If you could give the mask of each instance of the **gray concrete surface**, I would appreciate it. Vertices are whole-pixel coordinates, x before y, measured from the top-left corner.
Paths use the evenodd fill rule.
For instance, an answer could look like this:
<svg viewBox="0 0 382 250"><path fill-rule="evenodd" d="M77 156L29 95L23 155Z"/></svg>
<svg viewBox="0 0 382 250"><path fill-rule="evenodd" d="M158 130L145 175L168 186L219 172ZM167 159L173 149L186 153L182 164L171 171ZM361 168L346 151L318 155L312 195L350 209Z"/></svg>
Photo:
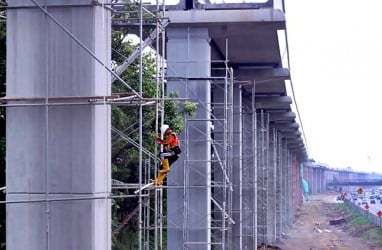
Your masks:
<svg viewBox="0 0 382 250"><path fill-rule="evenodd" d="M73 105L74 99L67 98L59 105L43 105L44 101L29 99L16 105L29 103L34 105L7 108L7 158L7 249L13 250L26 249L32 250L51 249L111 249L111 200L103 198L109 194L111 181L110 166L110 106ZM39 8L32 1L8 1L9 7L7 14L7 97L35 98L110 95L110 77L100 64L71 38ZM102 61L106 63L110 62L111 49L110 38L110 12L87 1L56 1L48 8L49 13L65 27ZM69 4L83 5L78 7Z"/></svg>

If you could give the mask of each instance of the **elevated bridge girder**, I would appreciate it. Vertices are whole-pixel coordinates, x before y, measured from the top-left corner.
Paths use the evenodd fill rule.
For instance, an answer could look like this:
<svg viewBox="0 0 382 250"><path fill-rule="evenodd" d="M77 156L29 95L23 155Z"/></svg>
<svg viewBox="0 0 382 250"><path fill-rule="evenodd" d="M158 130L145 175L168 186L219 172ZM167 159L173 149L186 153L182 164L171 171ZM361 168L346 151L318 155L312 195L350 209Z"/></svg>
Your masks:
<svg viewBox="0 0 382 250"><path fill-rule="evenodd" d="M382 179L359 179L355 180L343 180L330 182L326 185L331 186L375 186L382 185Z"/></svg>

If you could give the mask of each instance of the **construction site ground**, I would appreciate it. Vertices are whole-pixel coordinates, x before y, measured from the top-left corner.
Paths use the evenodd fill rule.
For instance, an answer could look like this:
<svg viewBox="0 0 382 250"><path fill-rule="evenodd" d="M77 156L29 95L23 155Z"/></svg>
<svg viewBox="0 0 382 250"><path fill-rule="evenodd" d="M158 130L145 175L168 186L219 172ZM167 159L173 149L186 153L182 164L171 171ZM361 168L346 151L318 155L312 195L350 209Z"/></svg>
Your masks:
<svg viewBox="0 0 382 250"><path fill-rule="evenodd" d="M338 224L332 226L333 220L337 221L342 218L347 218L345 212L338 209L340 201L336 201L337 193L332 192L323 194L309 196L309 201L303 204L298 208L296 220L292 227L284 232L282 241L272 249L293 250L322 250L331 249L336 250L355 249L353 250L382 249L382 245L374 239L366 239L364 233L371 227L359 226L352 226L349 220L345 220Z"/></svg>

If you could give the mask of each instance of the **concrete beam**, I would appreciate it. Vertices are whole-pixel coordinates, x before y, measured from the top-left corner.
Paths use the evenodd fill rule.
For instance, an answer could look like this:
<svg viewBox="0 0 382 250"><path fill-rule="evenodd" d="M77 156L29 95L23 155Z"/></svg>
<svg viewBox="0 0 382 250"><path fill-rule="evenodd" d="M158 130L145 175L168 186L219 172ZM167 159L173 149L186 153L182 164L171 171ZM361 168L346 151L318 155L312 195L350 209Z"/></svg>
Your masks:
<svg viewBox="0 0 382 250"><path fill-rule="evenodd" d="M96 5L94 0L68 0L64 1L60 0L54 0L44 1L38 0L36 1L39 5L43 6L54 7L65 7L94 6ZM8 7L11 8L26 8L37 7L37 5L30 0L11 0L13 1L8 1Z"/></svg>
<svg viewBox="0 0 382 250"><path fill-rule="evenodd" d="M290 109L290 105L292 104L292 101L291 97L287 96L256 96L255 99L255 107L258 109Z"/></svg>
<svg viewBox="0 0 382 250"><path fill-rule="evenodd" d="M271 112L269 116L269 120L270 122L279 121L291 121L295 119L296 117L295 113L293 112Z"/></svg>
<svg viewBox="0 0 382 250"><path fill-rule="evenodd" d="M218 24L225 24L225 30L231 35L242 34L243 25L248 28L247 32L249 33L259 27L253 27L254 23L260 23L262 26L265 23L278 23L278 28L285 28L285 15L281 10L275 9L242 9L220 10L203 10L194 9L187 11L171 11L165 12L165 17L169 18L172 26L185 25L198 26L202 27L211 26Z"/></svg>
<svg viewBox="0 0 382 250"><path fill-rule="evenodd" d="M239 80L255 80L257 85L258 83L265 82L275 80L289 80L290 78L290 73L288 69L284 68L259 69L253 68L252 70L249 66L249 68L243 68L239 68L235 70L235 77Z"/></svg>

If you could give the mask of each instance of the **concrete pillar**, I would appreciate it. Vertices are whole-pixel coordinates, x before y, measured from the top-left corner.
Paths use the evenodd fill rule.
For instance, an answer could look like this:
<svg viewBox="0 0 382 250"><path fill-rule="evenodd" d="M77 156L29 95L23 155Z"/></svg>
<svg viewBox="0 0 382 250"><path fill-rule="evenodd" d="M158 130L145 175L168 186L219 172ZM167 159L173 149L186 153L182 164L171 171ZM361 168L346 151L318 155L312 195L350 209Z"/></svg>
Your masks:
<svg viewBox="0 0 382 250"><path fill-rule="evenodd" d="M303 170L303 178L309 183L307 184L311 184L309 182L309 171L310 167L309 166L305 166Z"/></svg>
<svg viewBox="0 0 382 250"><path fill-rule="evenodd" d="M243 196L249 196L253 194L247 192L243 194L243 187L249 184L247 179L247 183L243 183L243 176L244 168L252 168L252 166L243 165L242 159L243 151L243 142L242 144L243 136L242 113L242 96L241 89L239 85L234 85L233 92L233 146L232 144L233 156L232 168L233 186L232 200L233 218L235 222L233 226L233 236L232 247L238 246L236 247L242 246L238 249L243 249L243 229L244 225L243 216L244 211L243 210ZM251 210L253 204L245 204Z"/></svg>
<svg viewBox="0 0 382 250"><path fill-rule="evenodd" d="M227 209L231 208L233 220L223 219L226 229L225 233L220 229L214 230L214 237L222 237L226 243L225 247L230 248L236 246L241 248L242 244L243 217L242 200L242 177L242 130L241 89L239 85L230 86L230 85L219 84L213 87L213 110L216 121L214 121L214 131L213 136L216 143L214 147L217 151L213 160L213 172L214 182L219 185L225 181L228 175L230 183L226 183L225 188L215 187L212 195L215 200L222 204L224 202ZM213 218L217 227L218 221L223 220L221 216ZM222 173L222 168L227 168L226 173ZM227 104L224 106L226 93L227 95ZM218 159L226 159L225 162L218 161ZM228 138L223 138L225 133ZM223 124L226 124L226 128L224 128ZM224 117L225 112L227 117ZM226 196L223 198L223 193Z"/></svg>
<svg viewBox="0 0 382 250"><path fill-rule="evenodd" d="M12 250L27 249L31 250L52 249L111 249L111 202L106 197L110 191L110 107L103 105L73 105L74 99L67 98L57 101L66 105L27 105L31 103L38 104L38 101L25 100L25 106L7 107L7 176L7 249ZM7 20L7 96L27 98L46 97L110 95L110 77L103 67L71 38L39 8L31 0L8 1ZM107 65L110 61L111 50L110 37L110 12L98 5L92 5L91 1L79 0L50 0L42 2L49 6L48 11L102 61Z"/></svg>
<svg viewBox="0 0 382 250"><path fill-rule="evenodd" d="M178 92L179 96L198 103L198 108L195 117L187 122L187 126L181 136L183 152L181 157L168 175L168 185L185 186L184 189L168 189L167 211L168 239L168 249L210 249L211 235L211 160L211 149L210 124L211 114L210 110L211 96L210 81L202 79L210 76L210 49L208 32L207 28L197 28L185 27L183 28L167 28L167 35L168 39L167 46L167 76L176 77L194 78L194 80L170 80L167 85L167 93L174 91Z"/></svg>
<svg viewBox="0 0 382 250"><path fill-rule="evenodd" d="M317 181L316 186L317 184L316 191L318 193L322 193L320 192L321 186L321 169L319 168L317 168Z"/></svg>
<svg viewBox="0 0 382 250"><path fill-rule="evenodd" d="M275 231L276 215L276 190L275 188L276 176L277 152L277 138L276 140L277 133L275 129L271 129L269 137L269 163L267 169L267 190L268 190L266 199L267 201L266 207L267 215L267 242L271 243L275 243L275 238L276 229Z"/></svg>
<svg viewBox="0 0 382 250"><path fill-rule="evenodd" d="M316 170L316 192L317 194L320 193L320 174L321 170L322 169L318 168Z"/></svg>
<svg viewBox="0 0 382 250"><path fill-rule="evenodd" d="M282 140L281 133L278 132L277 141L277 154L276 175L276 184L275 189L276 196L275 200L276 204L275 208L276 212L276 223L275 221L276 229L276 242L280 242L282 235L282 216L283 218L282 209L282 178L283 178L282 173L283 151L282 144Z"/></svg>
<svg viewBox="0 0 382 250"><path fill-rule="evenodd" d="M250 249L254 246L256 237L254 224L257 219L257 212L255 209L255 203L257 196L255 188L255 159L254 130L252 106L252 100L246 98L242 100L243 104L243 170L242 175L243 203L242 207L243 219L242 218L243 227L242 232L243 230L243 249Z"/></svg>
<svg viewBox="0 0 382 250"><path fill-rule="evenodd" d="M271 218L268 218L268 191L269 193L268 184L269 181L268 176L268 168L270 167L270 163L269 159L270 155L269 141L270 135L269 137L268 114L261 111L257 115L258 119L257 132L256 138L258 151L258 158L256 159L258 162L257 172L258 176L257 181L257 200L258 204L257 211L258 209L257 232L258 232L257 239L259 245L267 243L268 229L268 220Z"/></svg>
<svg viewBox="0 0 382 250"><path fill-rule="evenodd" d="M287 165L286 176L287 180L286 193L287 193L286 198L287 206L286 208L288 212L288 226L292 226L294 218L294 209L295 211L294 202L294 193L297 192L294 188L293 183L293 159L291 154L289 150L287 150Z"/></svg>
<svg viewBox="0 0 382 250"><path fill-rule="evenodd" d="M307 180L309 187L309 194L313 194L313 187L314 173L313 175L314 170L313 167L310 167L308 171L308 180Z"/></svg>
<svg viewBox="0 0 382 250"><path fill-rule="evenodd" d="M327 170L323 168L322 171L322 192L326 192L328 190L327 183L328 179L327 178Z"/></svg>
<svg viewBox="0 0 382 250"><path fill-rule="evenodd" d="M292 203L290 209L291 207L292 213L292 218L295 218L296 214L296 209L299 205L302 200L302 196L303 192L301 182L301 178L300 173L299 164L294 154L291 154L291 159L290 157L291 165L291 171L292 177L291 175L292 182L292 186L291 190L292 194Z"/></svg>
<svg viewBox="0 0 382 250"><path fill-rule="evenodd" d="M312 177L311 179L312 181L310 185L311 194L316 194L316 182L317 170L314 166L312 169Z"/></svg>
<svg viewBox="0 0 382 250"><path fill-rule="evenodd" d="M214 118L212 121L213 127L213 154L211 168L211 172L213 177L212 180L214 184L214 192L212 192L212 198L215 201L212 207L212 211L211 216L214 221L214 226L215 230L212 230L211 234L213 238L223 240L223 235L226 239L228 235L228 230L223 230L223 226L228 226L225 222L223 211L223 202L227 201L228 190L223 184L228 184L227 181L232 182L230 171L228 169L228 164L231 159L229 159L229 148L227 135L229 134L228 128L227 105L225 99L228 92L225 83L215 83L212 87L212 107Z"/></svg>
<svg viewBox="0 0 382 250"><path fill-rule="evenodd" d="M288 164L288 159L286 139L282 139L281 152L281 204L281 230L284 230L289 223L289 215L288 217L289 209L287 200L288 194Z"/></svg>
<svg viewBox="0 0 382 250"><path fill-rule="evenodd" d="M315 192L316 194L319 193L319 177L320 169L318 168L316 168L315 179Z"/></svg>

